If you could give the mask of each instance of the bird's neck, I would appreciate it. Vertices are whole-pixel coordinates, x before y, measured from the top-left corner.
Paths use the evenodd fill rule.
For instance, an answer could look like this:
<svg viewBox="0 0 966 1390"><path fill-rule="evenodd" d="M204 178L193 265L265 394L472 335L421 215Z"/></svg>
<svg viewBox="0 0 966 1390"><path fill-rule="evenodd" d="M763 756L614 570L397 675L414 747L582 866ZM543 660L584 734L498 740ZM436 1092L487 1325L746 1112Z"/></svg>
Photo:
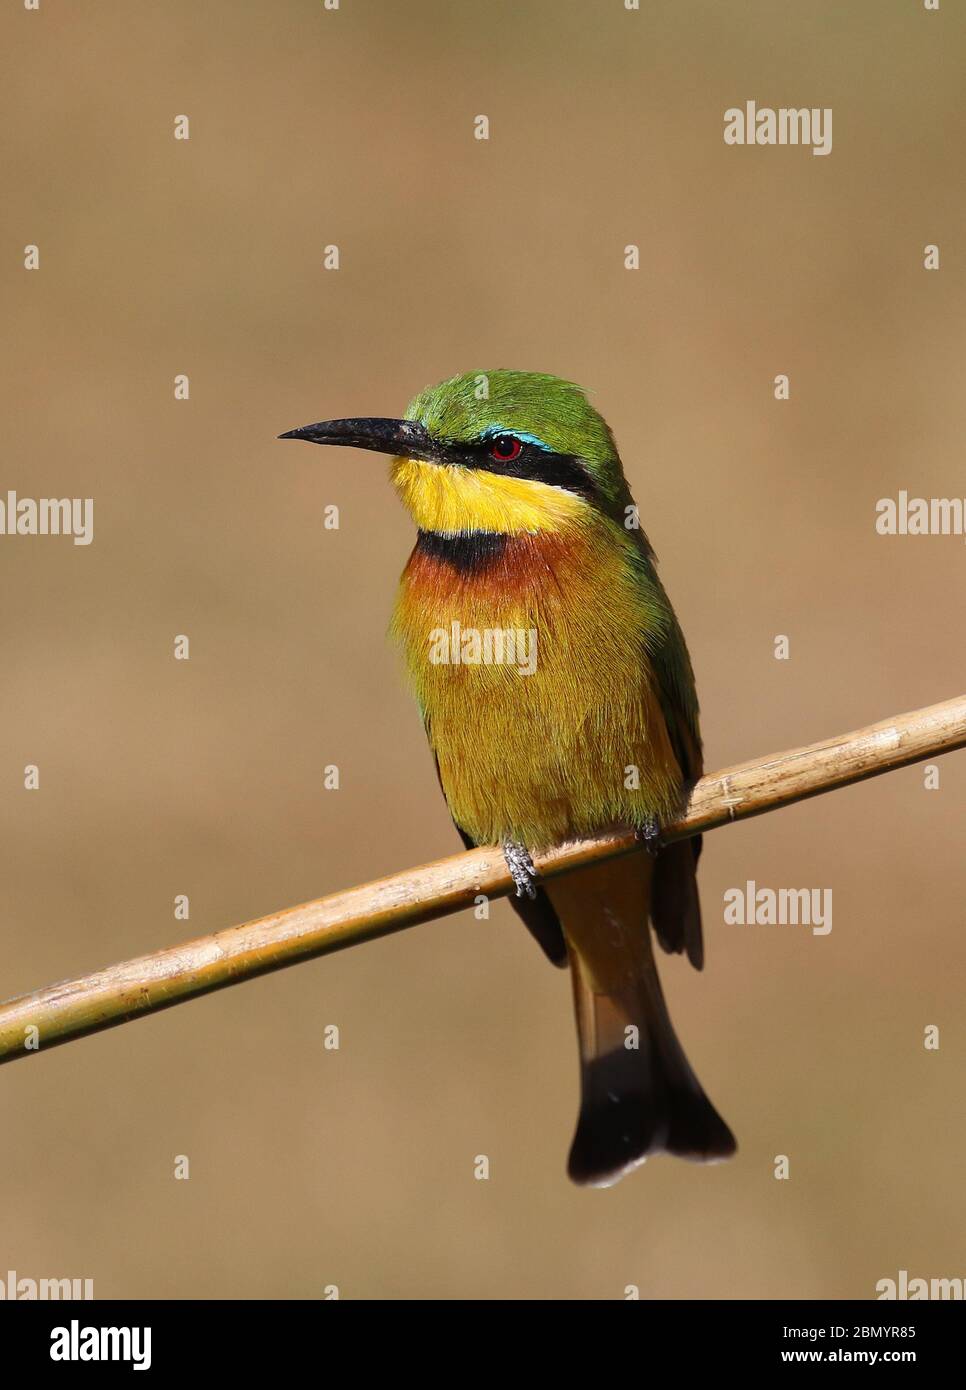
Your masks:
<svg viewBox="0 0 966 1390"><path fill-rule="evenodd" d="M420 531L439 533L455 533L466 530L520 534L551 532L564 529L587 518L592 509L586 499L577 493L530 479L500 474L480 469L438 465L408 458L394 460L391 479Z"/></svg>
<svg viewBox="0 0 966 1390"><path fill-rule="evenodd" d="M557 589L564 574L570 576L587 549L587 536L567 530L511 533L471 529L453 534L436 531L421 531L403 576L403 586L416 595L473 597L482 602L492 601L501 604L527 597L538 600L543 589Z"/></svg>
<svg viewBox="0 0 966 1390"><path fill-rule="evenodd" d="M416 625L456 618L484 626L510 622L524 613L549 615L598 603L602 587L612 599L615 586L625 587L628 566L619 540L603 526L578 525L551 531L509 533L473 530L454 533L421 531L402 577L400 604Z"/></svg>
<svg viewBox="0 0 966 1390"><path fill-rule="evenodd" d="M507 533L478 530L460 532L453 534L442 532L420 530L414 554L432 564L437 564L452 571L454 575L468 575L504 560L508 549L512 548L514 538Z"/></svg>

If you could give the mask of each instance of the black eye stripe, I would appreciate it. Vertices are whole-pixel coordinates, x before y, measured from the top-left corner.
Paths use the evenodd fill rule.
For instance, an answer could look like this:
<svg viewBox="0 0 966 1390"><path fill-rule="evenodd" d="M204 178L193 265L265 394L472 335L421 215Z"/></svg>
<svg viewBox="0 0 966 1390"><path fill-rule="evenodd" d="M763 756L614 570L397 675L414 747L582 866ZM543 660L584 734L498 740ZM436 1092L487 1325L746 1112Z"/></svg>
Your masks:
<svg viewBox="0 0 966 1390"><path fill-rule="evenodd" d="M589 499L597 497L597 489L589 475L574 457L553 453L523 441L520 451L515 458L504 460L494 459L490 451L490 440L483 447L475 451L471 466L500 475L534 481L567 489Z"/></svg>
<svg viewBox="0 0 966 1390"><path fill-rule="evenodd" d="M594 479L576 457L553 452L507 433L496 436L488 436L473 442L450 440L436 436L433 440L432 461L453 466L487 471L496 475L534 481L561 488L581 496L599 506L606 501ZM492 457L493 442L511 438L521 446L518 454L504 459Z"/></svg>

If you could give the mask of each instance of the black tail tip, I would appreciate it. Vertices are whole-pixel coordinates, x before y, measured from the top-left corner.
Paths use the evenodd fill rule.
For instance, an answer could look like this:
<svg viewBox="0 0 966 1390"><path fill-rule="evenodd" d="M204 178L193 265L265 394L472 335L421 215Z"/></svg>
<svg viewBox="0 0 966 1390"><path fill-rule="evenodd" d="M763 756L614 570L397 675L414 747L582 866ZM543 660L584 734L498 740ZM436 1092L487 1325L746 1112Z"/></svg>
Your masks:
<svg viewBox="0 0 966 1390"><path fill-rule="evenodd" d="M652 1154L665 1152L697 1162L717 1162L732 1156L738 1146L728 1126L703 1094L685 1094L671 1100L667 1117L655 1117L653 1099L642 1094L628 1093L623 1095L609 1094L582 1109L568 1161L568 1175L577 1185L603 1187L612 1185Z"/></svg>

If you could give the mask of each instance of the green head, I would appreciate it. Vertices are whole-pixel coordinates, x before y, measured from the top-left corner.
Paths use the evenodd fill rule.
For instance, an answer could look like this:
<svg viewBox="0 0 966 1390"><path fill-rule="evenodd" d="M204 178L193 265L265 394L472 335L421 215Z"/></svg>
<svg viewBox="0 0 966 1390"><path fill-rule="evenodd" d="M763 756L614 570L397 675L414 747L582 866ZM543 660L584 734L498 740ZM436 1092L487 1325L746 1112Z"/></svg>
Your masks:
<svg viewBox="0 0 966 1390"><path fill-rule="evenodd" d="M612 515L628 494L612 433L579 386L548 374L501 370L464 373L420 393L411 403L403 420L369 419L327 421L285 434L318 443L351 445L394 455L394 481L421 529L443 531L558 529L567 519L594 510Z"/></svg>
<svg viewBox="0 0 966 1390"><path fill-rule="evenodd" d="M552 463L541 469L541 453L575 461L591 485L609 495L615 495L622 481L621 465L610 429L578 385L549 374L500 369L465 373L423 391L410 403L405 418L421 423L433 437L471 446L507 435L539 452L532 454L533 476L540 478L553 472ZM522 465L517 476L527 476Z"/></svg>

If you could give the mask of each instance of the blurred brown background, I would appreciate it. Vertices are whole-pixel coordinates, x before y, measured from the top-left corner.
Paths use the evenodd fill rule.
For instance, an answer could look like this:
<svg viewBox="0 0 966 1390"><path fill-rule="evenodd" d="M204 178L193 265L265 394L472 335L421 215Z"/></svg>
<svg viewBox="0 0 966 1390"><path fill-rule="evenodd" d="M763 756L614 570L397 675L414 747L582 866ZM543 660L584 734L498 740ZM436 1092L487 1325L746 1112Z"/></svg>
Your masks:
<svg viewBox="0 0 966 1390"><path fill-rule="evenodd" d="M879 538L873 508L884 495L964 496L964 15L951 3L930 15L914 0L659 4L347 0L331 13L318 0L43 3L38 14L4 6L3 393L5 436L0 495L95 497L95 542L1 537L0 823L3 849L0 995L7 996L459 849L385 627L413 533L378 458L275 443L277 432L325 416L400 413L417 389L458 371L502 365L554 372L585 384L612 425L697 667L710 769L955 695L963 687L963 538ZM661 959L672 1011L695 1067L740 1140L737 1160L708 1170L659 1158L609 1192L577 1191L564 1178L578 1081L568 980L546 964L504 903L485 924L464 915L249 984L0 1072L0 1272L94 1278L97 1297L317 1297L332 1283L348 1298L616 1298L632 1283L647 1297L872 1297L880 1277L963 1275L965 757L950 756L931 792L919 767L709 836L701 871L709 960L703 976ZM724 145L723 110L745 102L834 108L833 153ZM798 927L724 926L722 892L746 881L833 889L835 926L825 939ZM343 789L323 791L322 767L339 763ZM922 269L924 244L941 245L940 273ZM773 400L776 373L791 375L791 401ZM623 269L623 247L641 245L641 271ZM191 637L191 662L172 659L177 633ZM40 271L21 268L26 243L40 245ZM340 245L342 269L321 269L327 243ZM923 1051L925 1025L940 1025L940 1052ZM340 1025L341 1051L322 1049L326 1024ZM473 1180L475 1154L490 1155L491 1180ZM190 402L174 401L175 374L190 375ZM775 1154L791 1157L791 1181L773 1179ZM28 762L41 767L40 792L22 789ZM478 113L492 121L488 144L471 138ZM341 507L341 530L322 529L328 503ZM178 893L190 895L190 922L173 920ZM778 633L791 637L791 661L773 659ZM190 1182L172 1178L177 1154L190 1156ZM190 116L190 141L172 138L176 115Z"/></svg>

